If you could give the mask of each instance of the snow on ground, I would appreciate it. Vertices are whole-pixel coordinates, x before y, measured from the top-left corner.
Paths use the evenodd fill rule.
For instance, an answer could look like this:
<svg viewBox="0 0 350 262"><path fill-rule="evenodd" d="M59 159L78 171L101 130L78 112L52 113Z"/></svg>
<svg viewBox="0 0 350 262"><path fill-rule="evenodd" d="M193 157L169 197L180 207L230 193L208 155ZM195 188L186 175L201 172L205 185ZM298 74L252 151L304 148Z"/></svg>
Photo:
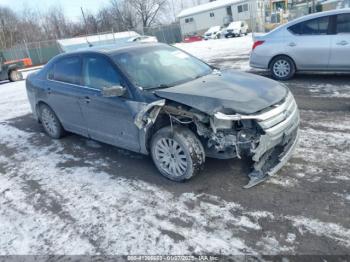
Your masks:
<svg viewBox="0 0 350 262"><path fill-rule="evenodd" d="M174 45L177 47L209 63L215 64L220 59L220 64L222 68L230 68L239 69L243 71L247 71L250 69L249 62L249 57L250 53L253 43L252 35L250 33L246 36L235 38L227 38L213 40L193 42L194 43L181 43Z"/></svg>
<svg viewBox="0 0 350 262"><path fill-rule="evenodd" d="M318 183L322 180L328 183L338 183L342 181L350 181L350 174L348 170L350 155L350 117L345 113L339 113L334 120L334 113L312 111L306 110L301 110L302 128L300 132L300 140L299 145L294 155L294 157L286 166L295 174L287 179L282 179L278 177L271 179L269 183L279 184L286 187L292 187L305 180Z"/></svg>
<svg viewBox="0 0 350 262"><path fill-rule="evenodd" d="M25 90L25 83L24 81L9 83L6 81L0 81L0 122L5 119L9 119L24 115L30 111L30 106L28 102L27 97ZM34 73L42 67L37 67L30 70L26 70L22 71L23 78L26 79L29 74Z"/></svg>
<svg viewBox="0 0 350 262"><path fill-rule="evenodd" d="M268 230L254 248L245 243L245 238L253 231L260 233L263 227L260 220L266 219L272 224L288 220L296 229L338 241L342 245L350 247L350 230L338 225L300 216L283 216L266 212L245 210L240 204L225 201L204 193L198 194L187 193L177 196L163 190L159 187L135 179L115 178L115 174L110 174L99 171L98 167L109 164L106 160L97 159L90 166L63 168L61 164L76 157L69 154L62 154L63 149L60 141L54 141L46 146L36 145L35 140L45 139L45 135L29 133L4 124L0 125L0 145L6 146L9 151L15 150L16 154L2 155L0 165L5 166L6 172L0 172L0 230L2 234L0 241L0 254L100 254L180 254L205 253L240 254L255 254L262 252L269 254L294 253L295 234L289 232L284 243L280 243Z"/></svg>
<svg viewBox="0 0 350 262"><path fill-rule="evenodd" d="M0 121L13 118L19 116L24 115L29 112L30 106L28 103L24 85L24 81L7 84L4 82L0 83Z"/></svg>
<svg viewBox="0 0 350 262"><path fill-rule="evenodd" d="M119 177L117 173L110 173L100 170L104 166L109 166L109 160L97 157L83 165L73 165L65 167L66 162L83 160L66 151L61 141L52 141L43 134L19 129L11 124L12 118L30 113L23 82L0 85L0 110L1 114L0 135L0 223L0 255L17 254L110 254L191 254L195 253L254 254L261 252L265 254L295 254L295 246L305 234L309 234L335 241L345 247L350 247L350 230L336 223L328 223L309 217L285 215L256 209L250 210L233 201L229 202L212 195L204 193L199 194L187 193L176 195L158 186L131 178ZM328 164L338 157L340 165L346 165L348 150L345 142L350 140L349 134L337 132L325 133L307 127L302 130L302 141L295 158L306 158L307 162L314 163L321 160ZM289 225L287 232L276 235L274 228L282 223ZM314 170L308 170L306 165L302 165L298 171L308 173L308 179ZM248 240L251 234L258 235L255 243ZM324 126L327 122L326 118L315 124ZM93 148L99 147L99 143L87 142ZM311 145L318 141L319 145L311 151ZM330 148L329 154L324 154L325 148ZM289 168L295 168L294 164L289 164Z"/></svg>
<svg viewBox="0 0 350 262"><path fill-rule="evenodd" d="M342 83L332 84L323 82L319 83L315 83L306 85L302 82L301 82L293 84L300 88L306 89L313 97L323 97L346 98L350 98L350 84L348 83ZM334 78L334 74L329 73L325 73L323 74L326 78L327 74L332 75ZM341 77L348 76L344 74L345 75L338 75Z"/></svg>

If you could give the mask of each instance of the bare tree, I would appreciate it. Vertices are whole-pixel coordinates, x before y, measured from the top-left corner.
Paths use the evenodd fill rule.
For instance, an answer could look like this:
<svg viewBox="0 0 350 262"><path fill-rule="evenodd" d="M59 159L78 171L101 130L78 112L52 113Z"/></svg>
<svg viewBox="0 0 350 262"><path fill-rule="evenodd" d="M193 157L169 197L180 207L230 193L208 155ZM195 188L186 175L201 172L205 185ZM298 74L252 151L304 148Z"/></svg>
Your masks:
<svg viewBox="0 0 350 262"><path fill-rule="evenodd" d="M19 21L16 14L10 9L5 7L6 8L0 7L0 47L4 48L12 46L16 41L18 34L17 26Z"/></svg>
<svg viewBox="0 0 350 262"><path fill-rule="evenodd" d="M130 1L125 0L123 1L111 0L110 12L111 12L114 21L113 22L114 27L117 31L121 31L128 30L136 28L137 24L136 23L136 13L134 10L133 6L131 6Z"/></svg>
<svg viewBox="0 0 350 262"><path fill-rule="evenodd" d="M105 32L113 30L114 26L114 19L112 14L110 10L110 8L104 8L100 9L96 16L97 21L98 23L98 27L100 32Z"/></svg>
<svg viewBox="0 0 350 262"><path fill-rule="evenodd" d="M143 28L149 27L153 25L156 21L158 15L163 11L166 4L167 4L167 0L130 0L130 5L134 8L136 13L142 24Z"/></svg>
<svg viewBox="0 0 350 262"><path fill-rule="evenodd" d="M45 32L49 37L49 39L58 39L70 36L70 32L69 27L70 29L70 23L65 16L63 9L59 6L54 6L53 8L52 6L44 16L44 20L42 25Z"/></svg>
<svg viewBox="0 0 350 262"><path fill-rule="evenodd" d="M88 34L93 34L98 33L99 29L99 26L97 18L93 14L89 13L86 16L86 27Z"/></svg>
<svg viewBox="0 0 350 262"><path fill-rule="evenodd" d="M166 7L171 1L173 10L173 16L175 16L175 7L176 0L110 0L110 5L103 7L95 14L87 12L84 20L72 22L66 16L63 10L59 5L53 6L49 9L41 13L32 10L27 6L22 13L16 13L9 8L0 6L0 48L8 48L18 44L23 44L23 42L35 42L45 40L59 39L83 35L88 31L91 35L99 32L135 30L137 28L142 26L144 29L162 21L172 22L175 18L169 20L169 15L165 14Z"/></svg>

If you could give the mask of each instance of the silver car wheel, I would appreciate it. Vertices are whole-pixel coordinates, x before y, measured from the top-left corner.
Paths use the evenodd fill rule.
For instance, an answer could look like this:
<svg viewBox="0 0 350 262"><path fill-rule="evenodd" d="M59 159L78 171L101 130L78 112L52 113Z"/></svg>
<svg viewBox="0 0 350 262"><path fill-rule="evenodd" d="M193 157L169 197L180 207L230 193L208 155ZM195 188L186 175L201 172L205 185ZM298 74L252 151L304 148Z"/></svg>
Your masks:
<svg viewBox="0 0 350 262"><path fill-rule="evenodd" d="M273 71L275 75L281 78L287 77L290 74L291 70L290 64L285 60L281 59L276 61L273 66Z"/></svg>
<svg viewBox="0 0 350 262"><path fill-rule="evenodd" d="M58 130L58 124L55 117L52 112L49 109L45 108L44 107L41 113L41 117L42 123L45 128L45 129L50 135L54 136L57 134Z"/></svg>
<svg viewBox="0 0 350 262"><path fill-rule="evenodd" d="M160 167L168 174L175 177L179 177L183 176L186 172L187 168L187 158L185 153L183 149L178 142L170 138L163 138L156 142L155 151L155 157L158 162Z"/></svg>

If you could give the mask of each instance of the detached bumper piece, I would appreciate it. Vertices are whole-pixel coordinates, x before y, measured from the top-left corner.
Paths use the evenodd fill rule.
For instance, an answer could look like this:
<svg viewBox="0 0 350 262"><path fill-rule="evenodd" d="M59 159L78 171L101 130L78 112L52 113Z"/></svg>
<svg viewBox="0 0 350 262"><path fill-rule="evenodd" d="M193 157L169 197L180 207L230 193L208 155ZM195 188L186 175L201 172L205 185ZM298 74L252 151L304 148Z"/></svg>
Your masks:
<svg viewBox="0 0 350 262"><path fill-rule="evenodd" d="M260 141L258 147L253 151L254 171L249 174L250 182L243 188L250 188L266 180L270 176L275 175L285 164L291 157L297 145L299 137L299 132L298 128L300 120L298 109L294 99L290 93L283 103L277 106L273 109L269 111L257 116L257 122L266 133L260 137Z"/></svg>
<svg viewBox="0 0 350 262"><path fill-rule="evenodd" d="M270 176L274 176L288 161L292 156L294 151L297 146L299 138L299 132L297 128L293 133L292 136L288 137L288 140L287 144L277 146L270 150L264 154L259 162L255 164L254 169L248 176L250 180L248 184L242 188L248 189L257 185L267 180Z"/></svg>

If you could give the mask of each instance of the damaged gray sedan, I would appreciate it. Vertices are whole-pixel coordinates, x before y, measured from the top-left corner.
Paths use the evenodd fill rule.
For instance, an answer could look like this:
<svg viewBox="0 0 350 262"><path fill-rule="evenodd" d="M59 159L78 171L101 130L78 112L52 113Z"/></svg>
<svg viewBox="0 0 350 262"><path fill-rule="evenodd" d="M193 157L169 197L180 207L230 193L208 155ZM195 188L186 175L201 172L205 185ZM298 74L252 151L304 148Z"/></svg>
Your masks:
<svg viewBox="0 0 350 262"><path fill-rule="evenodd" d="M183 181L191 178L202 170L206 157L225 159L248 157L254 160L249 182L245 187L249 188L263 181L277 172L291 156L298 141L299 111L292 94L284 85L263 77L231 70L221 71L178 49L164 44L136 44L124 47L103 47L65 54L55 57L39 72L29 76L26 81L27 93L35 118L42 123L44 129L49 136L56 139L61 138L68 131L109 144L144 154L150 154L156 166L161 174L174 181Z"/></svg>

